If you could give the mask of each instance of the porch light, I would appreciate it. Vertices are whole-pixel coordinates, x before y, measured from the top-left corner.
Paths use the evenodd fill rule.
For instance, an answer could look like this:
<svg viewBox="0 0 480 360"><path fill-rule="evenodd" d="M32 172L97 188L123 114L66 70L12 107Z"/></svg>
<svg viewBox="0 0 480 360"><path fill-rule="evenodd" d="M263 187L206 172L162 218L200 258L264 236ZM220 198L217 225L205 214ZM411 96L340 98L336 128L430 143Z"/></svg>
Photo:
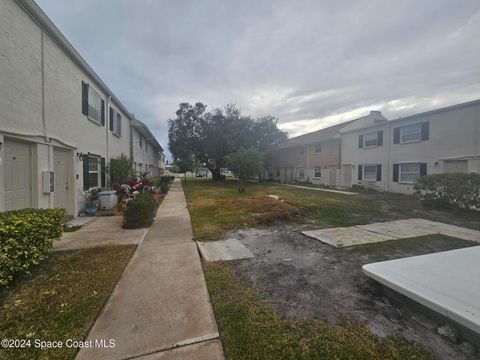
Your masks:
<svg viewBox="0 0 480 360"><path fill-rule="evenodd" d="M76 154L79 160L79 161L83 161L83 153L81 152L77 152L77 154Z"/></svg>

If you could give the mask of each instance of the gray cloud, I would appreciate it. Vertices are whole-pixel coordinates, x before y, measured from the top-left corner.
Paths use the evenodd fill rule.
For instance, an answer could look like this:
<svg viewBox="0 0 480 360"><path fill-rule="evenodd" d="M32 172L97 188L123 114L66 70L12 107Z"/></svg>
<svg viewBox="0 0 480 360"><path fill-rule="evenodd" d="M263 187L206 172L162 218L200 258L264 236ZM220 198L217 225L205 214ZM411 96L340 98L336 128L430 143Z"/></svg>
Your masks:
<svg viewBox="0 0 480 360"><path fill-rule="evenodd" d="M389 119L451 104L480 98L480 43L477 39L480 32L480 3L476 0L441 0L389 2L373 0L343 2L325 1L282 1L274 0L221 1L87 0L76 2L59 2L55 0L38 0L39 4L73 44L131 111L150 126L163 145L167 148L166 119L173 117L179 103L202 101L211 108L233 102L252 115L259 116L269 113L278 117L283 128L296 135L364 115L371 109L380 109Z"/></svg>

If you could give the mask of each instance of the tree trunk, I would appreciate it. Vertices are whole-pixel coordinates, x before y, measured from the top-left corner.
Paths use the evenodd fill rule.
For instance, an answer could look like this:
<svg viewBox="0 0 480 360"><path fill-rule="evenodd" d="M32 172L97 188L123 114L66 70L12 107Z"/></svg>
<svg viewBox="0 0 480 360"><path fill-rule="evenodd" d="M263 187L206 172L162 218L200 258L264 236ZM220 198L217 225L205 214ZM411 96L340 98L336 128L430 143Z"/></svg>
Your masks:
<svg viewBox="0 0 480 360"><path fill-rule="evenodd" d="M220 168L213 168L209 170L212 172L212 180L213 182L217 182L222 181L222 177L221 175Z"/></svg>

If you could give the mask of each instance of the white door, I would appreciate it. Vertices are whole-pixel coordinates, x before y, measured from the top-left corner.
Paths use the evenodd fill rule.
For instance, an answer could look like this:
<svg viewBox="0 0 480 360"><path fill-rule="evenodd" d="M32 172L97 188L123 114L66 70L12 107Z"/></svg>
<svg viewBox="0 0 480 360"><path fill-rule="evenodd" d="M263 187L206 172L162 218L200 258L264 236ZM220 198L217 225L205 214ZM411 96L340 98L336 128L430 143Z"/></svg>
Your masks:
<svg viewBox="0 0 480 360"><path fill-rule="evenodd" d="M468 164L467 160L458 160L452 161L454 160L450 161L446 161L445 164L445 172L448 173L467 173L468 169Z"/></svg>
<svg viewBox="0 0 480 360"><path fill-rule="evenodd" d="M351 187L352 184L351 181L352 174L351 165L343 165L342 173L343 181L343 186L350 187Z"/></svg>
<svg viewBox="0 0 480 360"><path fill-rule="evenodd" d="M54 159L54 206L57 208L63 208L67 209L68 205L68 187L69 189L67 172L68 166L68 153L65 151L54 149L53 155Z"/></svg>
<svg viewBox="0 0 480 360"><path fill-rule="evenodd" d="M28 144L20 142L5 140L4 149L4 157L5 165L4 169L5 173L5 210L16 210L31 207L32 203L31 175L32 173L31 166L31 146Z"/></svg>

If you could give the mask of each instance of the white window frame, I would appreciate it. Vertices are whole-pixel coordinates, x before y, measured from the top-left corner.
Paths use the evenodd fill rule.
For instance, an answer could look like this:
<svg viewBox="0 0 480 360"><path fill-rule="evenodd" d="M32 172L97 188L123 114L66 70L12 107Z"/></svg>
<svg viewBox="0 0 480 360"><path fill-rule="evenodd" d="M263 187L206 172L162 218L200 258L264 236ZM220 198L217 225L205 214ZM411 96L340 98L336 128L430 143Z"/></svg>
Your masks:
<svg viewBox="0 0 480 360"><path fill-rule="evenodd" d="M315 166L314 169L314 178L321 178L321 170L321 166ZM319 174L320 174L318 177L317 174L317 169L319 170Z"/></svg>
<svg viewBox="0 0 480 360"><path fill-rule="evenodd" d="M114 134L119 137L123 136L122 135L122 117L120 113L116 111L115 112L116 117L115 115L114 117L115 121L113 130L113 134Z"/></svg>
<svg viewBox="0 0 480 360"><path fill-rule="evenodd" d="M371 132L363 135L363 147L366 148L378 147L378 132ZM367 136L370 136L375 138L375 144L371 145L367 145Z"/></svg>
<svg viewBox="0 0 480 360"><path fill-rule="evenodd" d="M404 163L399 163L399 168L398 166L399 171L398 178L398 182L404 184L411 184L415 183L417 178L420 177L421 165L421 163L419 162L402 162ZM413 172L410 172L402 171L402 166L404 165L418 165L418 174L415 180L403 180L402 178L402 174L409 173L409 174L413 174Z"/></svg>
<svg viewBox="0 0 480 360"><path fill-rule="evenodd" d="M420 142L422 137L422 124L420 123L415 123L406 125L400 127L400 143L402 144L407 143ZM403 137L407 135L411 135L416 133L408 134L404 134L405 130L406 129L410 128L414 128L414 127L418 128L418 140L417 138L408 140L404 140Z"/></svg>
<svg viewBox="0 0 480 360"><path fill-rule="evenodd" d="M314 152L316 153L320 153L321 151L321 143L315 143L314 146ZM317 149L317 145L318 147L318 152Z"/></svg>
<svg viewBox="0 0 480 360"><path fill-rule="evenodd" d="M101 171L101 160L99 157L95 156L89 156L89 161L88 168L89 166L88 174L89 172L89 177L90 179L90 174L97 174L97 182L95 186L90 186L90 188L94 188L99 187L100 181L101 181L100 177ZM95 160L96 165L96 169L91 170L93 169L92 168L93 161L91 160Z"/></svg>
<svg viewBox="0 0 480 360"><path fill-rule="evenodd" d="M96 90L91 87L93 86L88 86L88 118L92 121L100 125L101 124L102 110L101 106L102 102L102 99L100 95ZM94 109L98 114L98 118L94 116L96 114L91 113L91 109ZM98 109L94 106L92 105L98 105ZM98 104L93 104L97 102L98 100Z"/></svg>
<svg viewBox="0 0 480 360"><path fill-rule="evenodd" d="M304 179L305 177L305 171L304 167L299 167L298 170L298 178L300 179Z"/></svg>
<svg viewBox="0 0 480 360"><path fill-rule="evenodd" d="M367 164L362 166L362 172L363 172L362 176L362 180L369 181L377 181L377 174L378 168L376 164ZM366 176L366 168L368 167L374 167L375 169L375 173L374 179L367 179Z"/></svg>

